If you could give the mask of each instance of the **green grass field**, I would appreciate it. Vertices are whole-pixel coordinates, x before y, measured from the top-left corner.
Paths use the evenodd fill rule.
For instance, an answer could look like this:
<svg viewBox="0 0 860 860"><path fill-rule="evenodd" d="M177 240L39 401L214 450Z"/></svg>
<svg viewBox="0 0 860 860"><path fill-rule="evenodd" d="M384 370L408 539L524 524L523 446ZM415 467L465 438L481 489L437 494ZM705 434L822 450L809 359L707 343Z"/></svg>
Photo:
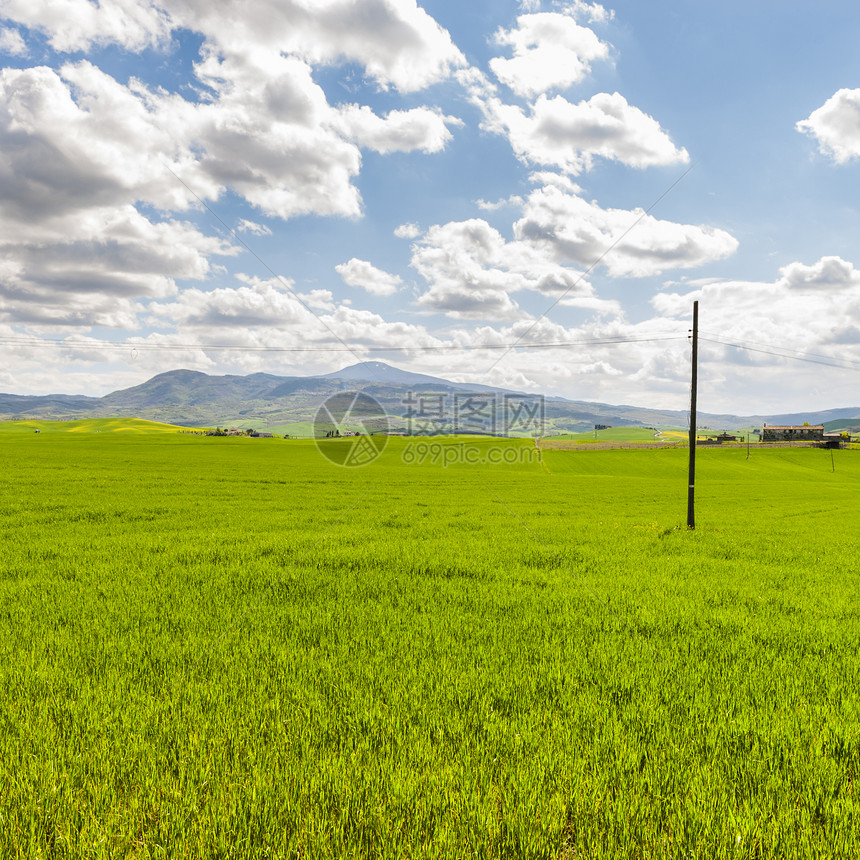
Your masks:
<svg viewBox="0 0 860 860"><path fill-rule="evenodd" d="M73 433L89 434L100 433L115 433L119 432L151 434L155 433L178 432L191 429L153 421L131 418L100 418L98 419L82 419L74 421L58 421L37 419L14 421L0 421L0 438L9 434L38 434Z"/></svg>
<svg viewBox="0 0 860 860"><path fill-rule="evenodd" d="M581 443L615 441L644 442L652 442L659 441L656 435L656 431L649 428L639 427L611 427L607 429L596 431L592 430L580 433L569 433L547 436L552 440L577 442Z"/></svg>
<svg viewBox="0 0 860 860"><path fill-rule="evenodd" d="M0 521L0 853L4 857L586 858L851 857L860 855L860 591L856 525L860 457L853 451L708 449L698 452L697 530L686 529L686 450L536 451L531 441L482 439L390 440L382 458L361 469L329 465L310 442L197 437L173 433L3 434Z"/></svg>

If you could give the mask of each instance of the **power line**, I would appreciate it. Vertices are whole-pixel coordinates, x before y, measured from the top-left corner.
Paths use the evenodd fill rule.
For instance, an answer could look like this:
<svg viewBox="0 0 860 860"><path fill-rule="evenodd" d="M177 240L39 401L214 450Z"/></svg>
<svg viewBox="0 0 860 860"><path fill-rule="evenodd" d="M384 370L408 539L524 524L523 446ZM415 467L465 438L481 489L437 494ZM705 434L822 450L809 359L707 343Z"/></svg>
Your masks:
<svg viewBox="0 0 860 860"><path fill-rule="evenodd" d="M665 334L647 337L613 336L566 341L526 342L520 341L485 344L451 344L392 346L365 346L362 354L360 346L322 344L314 346L262 346L219 343L187 343L121 342L94 340L79 341L21 336L0 336L0 346L32 348L91 350L127 352L172 352L188 350L246 353L293 354L312 353L348 353L365 362L369 353L461 353L506 350L533 350L571 348L595 346L604 347L629 344L683 341L684 335ZM860 370L860 361L812 353L801 353L774 345L733 341L712 332L709 337L700 332L698 340L751 352L838 369Z"/></svg>
<svg viewBox="0 0 860 860"><path fill-rule="evenodd" d="M700 334L700 340L716 344L791 360L831 367L838 369L860 370L860 362L848 359L811 353L801 353L782 347L762 344L755 346L745 343L732 342L719 336L705 337Z"/></svg>
<svg viewBox="0 0 860 860"><path fill-rule="evenodd" d="M362 360L363 356L357 354L358 347L321 345L297 347L285 346L249 346L229 344L175 343L119 343L111 341L76 341L7 336L0 336L0 344L23 347L131 351L166 351L189 350L278 353L340 353L347 352ZM526 343L520 342L498 344L385 346L366 347L368 353L385 352L461 352L508 349L546 349L585 346L602 346L682 340L682 335L664 335L651 337L613 337L566 341Z"/></svg>

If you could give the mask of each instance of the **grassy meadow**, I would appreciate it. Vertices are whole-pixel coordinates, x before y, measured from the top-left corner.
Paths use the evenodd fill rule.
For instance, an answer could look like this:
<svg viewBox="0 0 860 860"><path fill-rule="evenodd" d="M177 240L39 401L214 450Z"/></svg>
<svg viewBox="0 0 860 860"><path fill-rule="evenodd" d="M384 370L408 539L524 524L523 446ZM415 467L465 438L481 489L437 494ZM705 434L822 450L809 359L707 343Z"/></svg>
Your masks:
<svg viewBox="0 0 860 860"><path fill-rule="evenodd" d="M2 426L0 440L0 855L7 857L581 858L848 857L860 855L860 588L856 525L860 456L855 451L706 449L698 451L697 530L686 531L686 452L678 449L537 452L531 440L439 439L445 457L415 457L415 440L394 438L373 464L352 470L327 463L308 440L203 438L174 433L14 432Z"/></svg>
<svg viewBox="0 0 860 860"><path fill-rule="evenodd" d="M92 418L70 421L61 421L40 419L0 422L0 440L11 434L64 434L71 433L80 434L113 433L156 434L173 433L192 428L180 428L175 425L135 418Z"/></svg>

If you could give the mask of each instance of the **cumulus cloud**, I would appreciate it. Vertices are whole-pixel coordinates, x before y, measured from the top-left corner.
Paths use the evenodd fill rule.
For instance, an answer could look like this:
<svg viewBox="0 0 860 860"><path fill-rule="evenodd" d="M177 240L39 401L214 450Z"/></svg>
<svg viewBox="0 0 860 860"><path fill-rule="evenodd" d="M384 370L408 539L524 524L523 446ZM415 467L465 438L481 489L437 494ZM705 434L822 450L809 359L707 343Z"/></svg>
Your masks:
<svg viewBox="0 0 860 860"><path fill-rule="evenodd" d="M251 57L243 55L223 56L211 53L195 67L198 78L212 88L218 97L210 104L181 106L184 112L191 114L184 125L186 151L203 150L196 167L215 188L230 187L267 214L284 218L307 213L356 216L360 213L360 197L351 180L360 170L360 154L356 146L344 140L332 126L337 118L320 87L314 83L309 65L298 59L260 50Z"/></svg>
<svg viewBox="0 0 860 860"><path fill-rule="evenodd" d="M354 181L361 168L360 146L381 152L442 150L459 120L427 107L393 110L381 118L362 105L332 106L313 78L311 64L346 60L363 64L367 75L381 86L409 92L444 78L464 62L446 32L412 0L314 0L264 0L251 11L238 0L122 0L100 5L90 0L0 0L0 17L44 33L55 50L62 52L113 44L129 50L166 46L176 29L186 27L204 35L200 58L193 68L199 88L195 101L131 79L124 85L85 59L53 68L3 69L0 75L0 245L8 259L2 289L62 304L39 311L60 319L83 318L72 312L71 294L115 296L163 297L176 289L176 280L208 277L212 272L209 255L235 253L225 242L208 240L192 227L169 218L168 213L187 210L232 191L267 216L286 218L307 214L358 218L363 204ZM19 53L24 42L16 30L4 29L2 37L4 49ZM237 229L262 236L271 229L245 218ZM64 266L68 272L62 293L49 286Z"/></svg>
<svg viewBox="0 0 860 860"><path fill-rule="evenodd" d="M529 291L556 298L564 297L567 305L586 307L604 312L617 310L617 304L597 299L590 284L580 272L548 259L544 251L528 242L508 241L494 228L481 218L432 226L423 237L413 245L411 264L427 282L428 288L416 299L419 307L455 318L468 319L515 319L523 317L524 313L510 295L522 291Z"/></svg>
<svg viewBox="0 0 860 860"><path fill-rule="evenodd" d="M335 266L335 270L339 273L346 284L355 287L359 287L375 295L384 296L393 295L400 288L402 281L400 277L376 268L368 262L353 257L348 262Z"/></svg>
<svg viewBox="0 0 860 860"><path fill-rule="evenodd" d="M439 152L452 137L447 124L463 124L457 118L442 115L440 111L428 108L416 108L404 111L396 110L389 112L384 118L378 116L367 106L349 105L340 109L335 125L342 130L346 137L353 140L359 145L384 154L395 151L404 152L418 150L428 153Z"/></svg>
<svg viewBox="0 0 860 860"><path fill-rule="evenodd" d="M0 315L12 322L50 322L66 325L115 325L132 328L139 301L176 294L178 279L203 279L212 272L211 255L234 255L235 249L218 239L207 237L190 224L174 220L151 222L130 206L92 209L83 213L47 218L25 238L13 234L0 240L5 263L0 269Z"/></svg>
<svg viewBox="0 0 860 860"><path fill-rule="evenodd" d="M860 89L849 89L843 88L838 91L806 119L796 124L797 130L807 134L818 141L820 151L831 158L838 164L843 164L860 156Z"/></svg>
<svg viewBox="0 0 860 860"><path fill-rule="evenodd" d="M59 72L45 67L2 70L0 79L0 247L16 265L14 288L44 302L57 301L57 318L79 320L68 294L101 291L105 297L136 292L142 297L160 295L174 288L175 279L206 277L211 270L208 255L234 253L223 241L208 239L190 225L168 220L159 223L140 214L129 201L141 201L163 211L189 208L198 197L214 199L229 185L266 212L286 217L303 211L355 215L360 211L358 192L350 182L361 164L358 149L320 122L332 114L304 63L280 57L271 80L283 84L277 94L263 86L238 90L235 79L251 71L231 69L232 81L212 81L221 97L213 104L191 104L178 97L151 91L137 82L125 87L86 61L64 65ZM224 66L211 58L201 65L201 75L214 78ZM45 293L64 271L62 292ZM14 286L7 278L3 288L8 292Z"/></svg>
<svg viewBox="0 0 860 860"><path fill-rule="evenodd" d="M241 219L237 227L238 232L248 232L257 236L263 236L272 235L272 232L270 228L247 219Z"/></svg>
<svg viewBox="0 0 860 860"><path fill-rule="evenodd" d="M780 283L791 290L841 291L847 288L860 286L860 274L852 263L837 256L825 256L812 265L805 265L799 262L794 262L780 269Z"/></svg>
<svg viewBox="0 0 860 860"><path fill-rule="evenodd" d="M328 64L340 61L354 62L363 66L366 74L382 88L394 88L403 92L414 92L446 78L452 70L465 64L465 60L445 30L413 0L365 0L361 4L348 0L261 0L250 7L241 0L162 0L162 4L176 24L204 33L220 50L237 55L260 49L289 53L314 64Z"/></svg>
<svg viewBox="0 0 860 860"><path fill-rule="evenodd" d="M485 318L504 319L520 316L521 312L509 294L525 287L523 275L513 271L502 262L506 243L500 233L480 218L433 226L420 241L414 244L411 264L428 283L429 287L418 299L418 305L424 309L441 312L456 318Z"/></svg>
<svg viewBox="0 0 860 860"><path fill-rule="evenodd" d="M795 262L781 268L778 278L771 282L754 282L739 280L713 281L698 286L687 293L665 292L657 294L650 303L663 318L688 319L693 300L700 300L700 319L707 332L724 340L759 345L764 344L794 355L806 352L829 354L854 360L860 359L860 345L857 335L860 330L860 274L851 263L838 257L824 257L811 264ZM762 364L776 368L784 364L772 355L753 352L736 353L724 347L714 346L723 361Z"/></svg>
<svg viewBox="0 0 860 860"><path fill-rule="evenodd" d="M189 204L188 194L157 159L160 153L172 154L177 149L169 131L163 130L149 113L143 99L86 61L64 66L59 73L47 67L0 70L0 141L4 157L0 161L0 206L24 225L51 216L109 204L123 205L135 198L163 208L186 208Z"/></svg>
<svg viewBox="0 0 860 860"><path fill-rule="evenodd" d="M494 211L511 206L521 207L525 201L520 195L512 195L511 197L505 198L495 201L488 201L481 199L475 201L479 209L486 211Z"/></svg>
<svg viewBox="0 0 860 860"><path fill-rule="evenodd" d="M223 240L208 238L195 227L169 215L234 192L265 215L284 218L305 214L358 217L363 205L354 181L361 167L360 146L381 152L442 150L459 120L427 107L393 110L383 117L360 105L333 107L312 77L311 63L355 62L380 88L411 92L443 79L466 63L448 35L414 0L262 0L251 10L240 0L120 0L107 4L83 0L0 0L0 17L44 34L56 52L74 52L113 44L130 51L167 47L175 31L183 27L204 35L200 57L194 68L198 89L194 100L133 80L123 84L84 59L60 66L0 70L0 227L0 316L8 321L68 325L100 324L133 328L143 306L177 295L177 281L208 279L217 271L210 258L239 252ZM248 305L227 308L227 294L216 293L223 318L251 319L262 300L242 290L235 299ZM364 289L390 294L400 281L373 267L364 272ZM0 30L0 50L23 56L27 47L17 29ZM236 229L259 236L272 234L270 227L242 218ZM332 309L331 296L311 295L317 309Z"/></svg>
<svg viewBox="0 0 860 860"><path fill-rule="evenodd" d="M592 62L608 56L608 45L600 40L591 29L581 26L569 15L558 13L541 13L519 16L516 28L509 30L499 29L495 35L496 44L513 48L513 58L496 57L490 60L490 67L499 80L520 96L531 97L552 89L563 89L581 81L590 71Z"/></svg>
<svg viewBox="0 0 860 860"><path fill-rule="evenodd" d="M26 56L29 52L23 38L18 30L11 28L0 28L0 54L7 54L13 56Z"/></svg>
<svg viewBox="0 0 860 860"><path fill-rule="evenodd" d="M289 53L313 63L330 63L340 60L362 64L368 76L380 85L411 93L443 79L466 62L446 31L413 0L365 0L360 4L349 0L261 0L250 7L242 0L116 0L99 4L90 0L1 0L0 16L44 33L55 50L62 52L84 51L94 45L116 44L130 50L166 44L175 30L182 27L202 34L220 50L241 55L259 49Z"/></svg>
<svg viewBox="0 0 860 860"><path fill-rule="evenodd" d="M657 121L626 101L618 92L612 94L600 93L575 105L559 95L551 99L541 94L528 113L518 106L502 104L498 99L491 99L484 104L487 115L486 125L490 130L507 136L515 153L523 161L530 164L551 165L575 175L591 168L596 157L614 160L633 167L640 168L689 162L689 155L685 149L676 147Z"/></svg>
<svg viewBox="0 0 860 860"><path fill-rule="evenodd" d="M101 3L85 0L0 0L0 16L45 34L52 47L59 52L85 51L94 45L115 44L129 50L138 50L165 43L170 37L171 22L162 5L152 0L113 0Z"/></svg>
<svg viewBox="0 0 860 860"><path fill-rule="evenodd" d="M727 232L712 227L681 224L657 219L639 210L604 209L552 184L531 192L524 208L523 215L515 224L515 234L518 239L532 243L562 262L570 262L586 267L600 263L614 277L641 277L658 274L669 269L694 267L732 254L737 248L738 242Z"/></svg>
<svg viewBox="0 0 860 860"><path fill-rule="evenodd" d="M674 319L678 325L689 321L693 300L700 301L700 325L704 333L700 349L699 373L700 391L707 391L707 410L758 415L770 412L801 411L818 403L820 409L856 403L856 366L860 359L860 285L822 290L819 284L802 290L785 278L786 271L818 268L821 261L810 266L798 263L783 268L782 276L771 282L732 280L707 283L689 292L658 293L651 304L667 323ZM794 360L811 357L815 363Z"/></svg>
<svg viewBox="0 0 860 860"><path fill-rule="evenodd" d="M412 239L417 237L422 233L420 228L417 224L409 222L398 226L394 231L394 235L399 238Z"/></svg>
<svg viewBox="0 0 860 860"><path fill-rule="evenodd" d="M563 2L563 0L556 0L556 5L561 7L564 12L578 18L585 19L593 23L603 23L612 20L615 14L613 10L608 10L599 3L589 3L584 0L571 0L571 2Z"/></svg>
<svg viewBox="0 0 860 860"><path fill-rule="evenodd" d="M276 281L251 281L244 285L206 290L187 288L172 302L153 303L149 309L150 314L173 325L193 328L210 327L216 330L239 328L286 328L308 321L312 316L292 292Z"/></svg>
<svg viewBox="0 0 860 860"><path fill-rule="evenodd" d="M93 324L129 323L133 296L144 299L173 294L177 279L203 279L213 271L210 256L237 253L226 241L205 236L194 225L166 217L160 220L142 215L131 201L136 200L164 209L189 207L189 195L161 161L161 151L173 155L173 166L204 186L187 155L177 152L170 124L161 127L144 90L131 91L85 61L65 66L59 73L44 67L0 71L0 248L13 269L3 274L0 290L6 298L4 312L11 320L35 315L78 326L90 312ZM167 97L164 113L174 112L175 104ZM26 310L28 300L36 309Z"/></svg>
<svg viewBox="0 0 860 860"><path fill-rule="evenodd" d="M313 62L330 62L341 57L363 64L368 75L384 87L392 86L404 92L414 92L446 78L453 69L466 65L464 57L454 45L448 33L413 0L369 0L360 4L347 0L315 0L301 4L304 10L313 10L315 20L305 33L285 29L284 34L293 40L293 50L300 54L304 51L307 59ZM279 0L274 5L275 9L282 8L284 4Z"/></svg>
<svg viewBox="0 0 860 860"><path fill-rule="evenodd" d="M316 291L316 296L298 296L277 280L263 280L245 277L238 285L211 290L187 289L171 300L151 303L148 310L151 317L163 326L181 329L182 334L159 333L169 341L197 342L201 349L217 352L217 347L224 344L275 347L329 347L334 343L348 343L359 354L375 346L433 346L443 343L422 326L386 320L376 313L333 303L328 291Z"/></svg>

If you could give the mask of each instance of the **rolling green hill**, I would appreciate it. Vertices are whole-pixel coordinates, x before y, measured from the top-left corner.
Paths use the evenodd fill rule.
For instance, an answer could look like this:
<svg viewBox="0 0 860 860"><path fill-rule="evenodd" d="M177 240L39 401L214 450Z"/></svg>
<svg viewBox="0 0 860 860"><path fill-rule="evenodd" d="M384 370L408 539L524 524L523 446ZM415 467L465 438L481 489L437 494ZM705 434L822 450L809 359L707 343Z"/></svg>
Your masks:
<svg viewBox="0 0 860 860"><path fill-rule="evenodd" d="M404 426L410 414L415 416L415 403L442 398L449 419L469 398L496 397L502 410L505 398L522 396L539 407L543 418L542 435L591 433L596 424L610 425L613 430L626 427L683 427L686 423L686 412L629 406L594 403L528 395L405 372L380 362L365 362L332 374L313 377L282 377L264 373L216 376L185 369L162 373L139 385L97 398L63 395L41 397L0 394L0 419L76 419L132 416L158 422L188 426L214 426L263 429L307 426L327 398L340 392L361 391L376 399L395 426ZM786 416L740 416L699 412L699 426L720 430L783 423L860 422L860 407Z"/></svg>
<svg viewBox="0 0 860 860"><path fill-rule="evenodd" d="M0 434L33 434L37 432L41 434L74 433L122 433L145 434L175 433L188 430L188 428L170 424L135 418L92 418L72 421L42 420L36 419L0 422Z"/></svg>

